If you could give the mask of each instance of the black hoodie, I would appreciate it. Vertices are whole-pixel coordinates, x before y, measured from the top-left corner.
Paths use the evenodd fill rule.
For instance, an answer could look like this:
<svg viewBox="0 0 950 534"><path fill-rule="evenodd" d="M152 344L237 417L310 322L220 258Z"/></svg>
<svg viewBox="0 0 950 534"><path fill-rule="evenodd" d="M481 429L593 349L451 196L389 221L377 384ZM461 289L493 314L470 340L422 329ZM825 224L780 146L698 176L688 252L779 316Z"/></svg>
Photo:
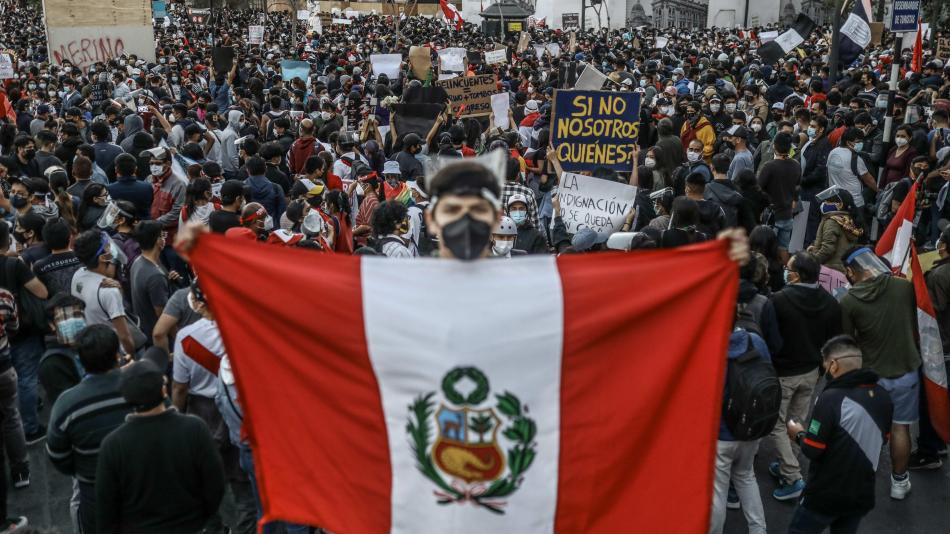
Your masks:
<svg viewBox="0 0 950 534"><path fill-rule="evenodd" d="M821 362L820 348L829 339L842 332L841 319L841 309L836 299L821 287L811 287L800 284L791 284L771 296L784 345L772 358L778 376L794 376L807 373L818 367Z"/></svg>

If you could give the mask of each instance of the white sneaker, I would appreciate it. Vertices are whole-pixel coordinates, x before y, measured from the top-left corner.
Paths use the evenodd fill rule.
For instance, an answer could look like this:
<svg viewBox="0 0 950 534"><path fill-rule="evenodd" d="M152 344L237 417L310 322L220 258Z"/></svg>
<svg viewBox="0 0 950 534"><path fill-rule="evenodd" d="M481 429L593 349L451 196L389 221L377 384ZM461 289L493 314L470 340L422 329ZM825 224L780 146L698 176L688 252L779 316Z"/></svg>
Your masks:
<svg viewBox="0 0 950 534"><path fill-rule="evenodd" d="M902 481L895 480L892 473L891 480L891 485L890 496L892 499L903 500L911 490L911 483L909 477Z"/></svg>

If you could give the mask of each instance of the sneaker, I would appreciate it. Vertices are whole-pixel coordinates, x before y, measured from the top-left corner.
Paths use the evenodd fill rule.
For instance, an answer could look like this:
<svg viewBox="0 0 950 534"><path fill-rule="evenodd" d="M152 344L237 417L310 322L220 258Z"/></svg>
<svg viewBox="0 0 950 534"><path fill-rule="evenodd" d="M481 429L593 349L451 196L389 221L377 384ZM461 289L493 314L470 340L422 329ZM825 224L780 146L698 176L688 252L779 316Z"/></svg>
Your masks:
<svg viewBox="0 0 950 534"><path fill-rule="evenodd" d="M911 490L911 482L908 474L903 480L895 480L893 473L891 476L891 483L890 498L902 501Z"/></svg>
<svg viewBox="0 0 950 534"><path fill-rule="evenodd" d="M950 448L946 447L938 451L937 455L941 457L947 457L948 455L948 450L950 450Z"/></svg>
<svg viewBox="0 0 950 534"><path fill-rule="evenodd" d="M939 456L935 455L923 454L916 450L910 457L908 468L912 470L932 470L939 469L943 463Z"/></svg>
<svg viewBox="0 0 950 534"><path fill-rule="evenodd" d="M46 427L41 424L36 432L29 433L25 435L26 445L33 445L42 441L46 438Z"/></svg>
<svg viewBox="0 0 950 534"><path fill-rule="evenodd" d="M30 473L28 469L22 469L20 470L11 470L11 477L13 481L13 487L17 489L22 489L28 487L30 484Z"/></svg>
<svg viewBox="0 0 950 534"><path fill-rule="evenodd" d="M771 476L779 480L781 476L780 471L780 464L777 460L770 463L768 467L768 471Z"/></svg>
<svg viewBox="0 0 950 534"><path fill-rule="evenodd" d="M741 508L739 497L735 489L730 485L727 495L727 509L731 509L735 510Z"/></svg>
<svg viewBox="0 0 950 534"><path fill-rule="evenodd" d="M774 490L772 494L775 499L781 501L792 500L798 498L802 493L805 486L803 479L799 479L790 484L784 479L780 481L779 487Z"/></svg>
<svg viewBox="0 0 950 534"><path fill-rule="evenodd" d="M27 526L28 526L28 519L24 516L14 517L6 518L0 526L0 532L14 532Z"/></svg>

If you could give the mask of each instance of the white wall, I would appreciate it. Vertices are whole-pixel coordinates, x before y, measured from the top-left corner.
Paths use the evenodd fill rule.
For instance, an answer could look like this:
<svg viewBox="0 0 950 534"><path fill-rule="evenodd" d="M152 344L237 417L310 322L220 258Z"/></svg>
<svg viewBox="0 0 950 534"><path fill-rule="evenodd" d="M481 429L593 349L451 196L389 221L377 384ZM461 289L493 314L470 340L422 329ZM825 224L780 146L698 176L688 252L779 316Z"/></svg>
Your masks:
<svg viewBox="0 0 950 534"><path fill-rule="evenodd" d="M730 27L737 25L744 25L746 0L709 0L707 26ZM749 14L749 26L764 25L778 22L780 18L780 0L748 0Z"/></svg>

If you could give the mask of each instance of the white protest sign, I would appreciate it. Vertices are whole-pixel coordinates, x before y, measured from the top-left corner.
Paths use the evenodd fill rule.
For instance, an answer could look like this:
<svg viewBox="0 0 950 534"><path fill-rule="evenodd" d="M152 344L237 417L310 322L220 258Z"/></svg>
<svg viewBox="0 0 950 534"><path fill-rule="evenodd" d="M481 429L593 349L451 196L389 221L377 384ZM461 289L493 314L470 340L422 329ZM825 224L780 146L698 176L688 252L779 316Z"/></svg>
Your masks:
<svg viewBox="0 0 950 534"><path fill-rule="evenodd" d="M353 21L349 19L343 18L333 18L331 22L332 24L347 25L351 25Z"/></svg>
<svg viewBox="0 0 950 534"><path fill-rule="evenodd" d="M669 38L664 36L657 36L655 42L655 48L658 49L662 49L666 48L667 44L668 44Z"/></svg>
<svg viewBox="0 0 950 534"><path fill-rule="evenodd" d="M437 80L444 80L453 79L459 76L458 75L457 73L439 73L437 77Z"/></svg>
<svg viewBox="0 0 950 534"><path fill-rule="evenodd" d="M264 26L257 25L253 26L248 26L248 44L255 45L260 45L263 41L264 30Z"/></svg>
<svg viewBox="0 0 950 534"><path fill-rule="evenodd" d="M507 52L505 48L499 50L487 51L485 53L485 60L486 64L490 65L494 64L505 63L507 59Z"/></svg>
<svg viewBox="0 0 950 534"><path fill-rule="evenodd" d="M774 31L768 31L760 33L759 36L761 44L765 44L774 40L778 37L778 30Z"/></svg>
<svg viewBox="0 0 950 534"><path fill-rule="evenodd" d="M371 54L370 59L374 74L378 76L384 74L391 79L398 78L402 59L401 54Z"/></svg>
<svg viewBox="0 0 950 534"><path fill-rule="evenodd" d="M508 115L510 103L509 95L507 93L493 94L491 100L491 105L493 116L493 121L495 126L506 130L509 126L509 119Z"/></svg>
<svg viewBox="0 0 950 534"><path fill-rule="evenodd" d="M590 64L587 64L575 83L574 89L595 90L601 90L607 79L607 77Z"/></svg>
<svg viewBox="0 0 950 534"><path fill-rule="evenodd" d="M61 65L67 59L75 66L85 72L93 63L104 62L123 55L134 54L148 62L155 62L155 42L152 19L152 8L150 0L124 0L119 10L115 0L86 0L80 8L74 0L43 0L48 40L48 49L51 62Z"/></svg>
<svg viewBox="0 0 950 534"><path fill-rule="evenodd" d="M561 52L560 43L548 43L546 47L549 54L554 58L559 57Z"/></svg>
<svg viewBox="0 0 950 534"><path fill-rule="evenodd" d="M574 234L585 228L589 228L598 233L598 242L604 242L610 234L620 230L626 217L634 207L637 191L637 187L612 181L565 172L562 176L558 191L562 217L568 233Z"/></svg>
<svg viewBox="0 0 950 534"><path fill-rule="evenodd" d="M543 45L538 44L534 44L533 46L535 50L537 58L538 57L539 58L543 57L544 52L546 51L546 47Z"/></svg>
<svg viewBox="0 0 950 534"><path fill-rule="evenodd" d="M11 56L7 54L0 54L0 79L7 79L14 78L15 74L14 70Z"/></svg>
<svg viewBox="0 0 950 534"><path fill-rule="evenodd" d="M439 59L440 57L441 68L443 71L462 72L465 70L464 63L464 59L468 52L463 48L446 48L438 51Z"/></svg>
<svg viewBox="0 0 950 534"><path fill-rule="evenodd" d="M310 14L309 10L297 10L297 20L309 20Z"/></svg>

